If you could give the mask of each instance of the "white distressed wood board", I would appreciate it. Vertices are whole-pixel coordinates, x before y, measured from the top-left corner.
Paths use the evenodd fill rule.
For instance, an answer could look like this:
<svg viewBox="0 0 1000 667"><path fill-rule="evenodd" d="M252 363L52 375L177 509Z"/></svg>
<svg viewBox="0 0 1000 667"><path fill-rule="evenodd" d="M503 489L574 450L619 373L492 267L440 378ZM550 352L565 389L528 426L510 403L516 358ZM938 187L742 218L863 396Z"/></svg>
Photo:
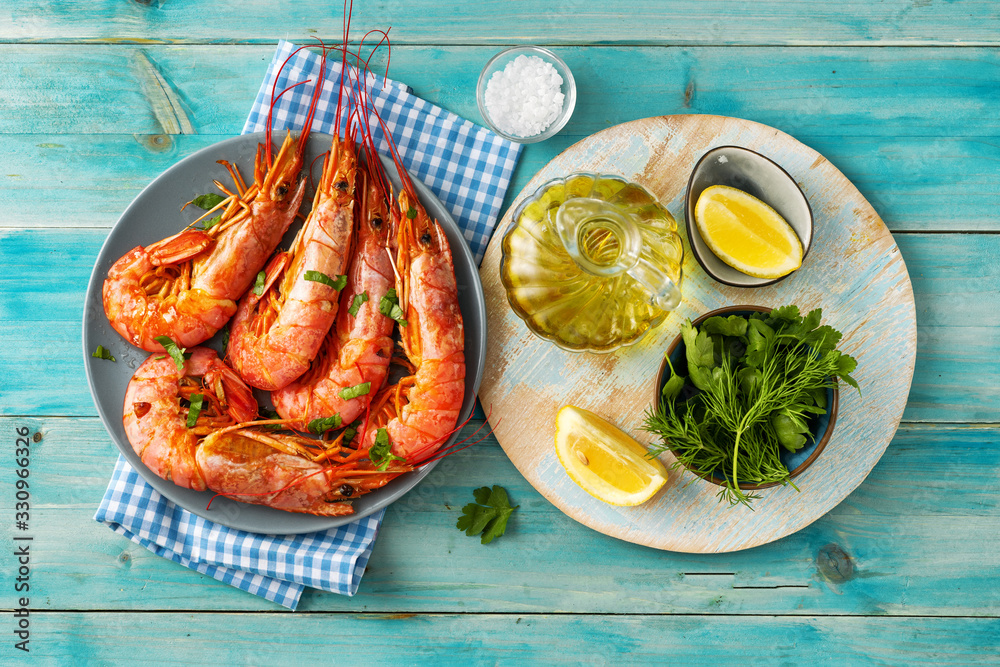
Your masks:
<svg viewBox="0 0 1000 667"><path fill-rule="evenodd" d="M486 300L488 331L486 366L479 395L501 447L530 484L570 517L609 536L656 548L684 552L729 552L769 543L807 526L839 503L864 480L891 441L903 413L913 373L916 350L915 307L910 279L896 244L882 220L853 184L820 154L779 130L747 120L707 115L679 115L643 119L612 127L572 145L534 176L499 223L480 269ZM800 492L789 486L762 490L752 510L718 503L716 487L679 468L671 471L666 486L650 501L638 507L613 507L593 498L568 478L553 449L557 409L569 403L598 413L646 445L653 439L640 428L653 397L655 376L664 351L684 320L734 303L775 306L795 304L805 311L821 306L824 321L845 333L839 349L857 358L861 395L842 384L839 412L833 437L817 461L795 480ZM517 204L548 180L580 170L619 174L652 190L676 218L685 248L681 306L637 344L608 354L570 353L532 334L510 308L499 275L502 238ZM721 145L745 146L771 158L796 179L811 205L815 223L813 246L799 271L775 285L753 289L730 287L710 279L691 254L683 223L685 187L692 168L704 152ZM660 458L669 469L674 460L668 452Z"/></svg>

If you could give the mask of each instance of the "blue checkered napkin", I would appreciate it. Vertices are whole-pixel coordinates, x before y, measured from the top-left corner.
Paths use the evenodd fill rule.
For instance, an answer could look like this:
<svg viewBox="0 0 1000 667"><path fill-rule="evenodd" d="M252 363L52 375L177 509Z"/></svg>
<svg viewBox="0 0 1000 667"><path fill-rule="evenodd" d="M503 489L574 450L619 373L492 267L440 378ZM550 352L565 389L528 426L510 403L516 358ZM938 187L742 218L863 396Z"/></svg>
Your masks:
<svg viewBox="0 0 1000 667"><path fill-rule="evenodd" d="M372 99L395 142L401 159L410 172L426 184L446 206L462 230L478 263L482 258L493 231L522 146L499 137L490 131L413 95L408 87L371 74L368 79ZM277 92L306 79L316 80L321 63L320 56L307 49L292 56L274 83L282 64L298 47L282 40L269 68L243 132L263 131L266 127L272 89ZM274 130L302 128L307 115L313 89L309 83L288 91L274 106L272 125ZM314 131L333 133L340 82L341 63L339 58L331 57L327 61L324 89L312 126ZM376 147L386 156L390 152L379 123L369 119ZM357 79L356 73L348 77L349 82Z"/></svg>
<svg viewBox="0 0 1000 667"><path fill-rule="evenodd" d="M119 455L109 487L94 518L156 554L294 610L305 585L351 596L356 592L371 552L384 511L332 530L308 535L267 536L226 528L188 512L162 497ZM434 191L452 212L479 261L484 254L521 147L412 95L408 86L371 76L372 97L390 129L405 165ZM264 130L272 88L279 66L297 47L282 41L270 66L243 132ZM274 111L274 129L299 129L307 114L310 98L308 86L299 86L281 98ZM317 131L332 133L341 63L329 61L327 79L312 128ZM300 51L281 72L276 90L317 75L321 58L312 52ZM380 129L373 136L381 150L389 152Z"/></svg>
<svg viewBox="0 0 1000 667"><path fill-rule="evenodd" d="M95 516L96 521L105 523L116 532L145 547L156 554L219 580L294 610L305 585L350 596L355 594L371 553L384 510L339 528L314 534L283 536L254 534L221 526L184 510L162 496L143 480L124 458L119 456L108 488Z"/></svg>

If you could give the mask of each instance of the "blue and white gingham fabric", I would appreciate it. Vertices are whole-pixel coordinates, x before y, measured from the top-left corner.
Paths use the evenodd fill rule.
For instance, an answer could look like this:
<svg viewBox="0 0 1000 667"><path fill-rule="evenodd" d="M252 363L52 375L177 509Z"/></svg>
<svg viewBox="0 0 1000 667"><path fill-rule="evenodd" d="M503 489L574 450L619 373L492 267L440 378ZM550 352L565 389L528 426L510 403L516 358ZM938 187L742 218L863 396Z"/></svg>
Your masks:
<svg viewBox="0 0 1000 667"><path fill-rule="evenodd" d="M223 527L180 508L150 487L120 455L95 519L160 556L294 610L305 586L352 596L358 590L385 510L336 529L305 535L277 536L255 534ZM370 95L394 139L403 164L438 196L451 212L468 241L478 263L482 259L522 147L413 95L407 86L370 75ZM265 129L274 79L282 63L298 48L282 40L269 67L243 132L248 133ZM312 87L299 85L282 96L273 111L273 130L300 129L307 115ZM323 92L312 127L314 131L333 133L339 87L340 59L328 60ZM315 80L321 63L320 55L304 49L291 57L277 81L277 92L304 79ZM389 153L382 130L371 123L374 141L382 153Z"/></svg>
<svg viewBox="0 0 1000 667"><path fill-rule="evenodd" d="M167 500L142 479L123 457L119 456L108 488L94 518L156 554L219 580L294 610L305 587L309 586L350 596L356 592L365 569L385 510L338 528L313 534L281 536L256 534L228 528L197 516Z"/></svg>

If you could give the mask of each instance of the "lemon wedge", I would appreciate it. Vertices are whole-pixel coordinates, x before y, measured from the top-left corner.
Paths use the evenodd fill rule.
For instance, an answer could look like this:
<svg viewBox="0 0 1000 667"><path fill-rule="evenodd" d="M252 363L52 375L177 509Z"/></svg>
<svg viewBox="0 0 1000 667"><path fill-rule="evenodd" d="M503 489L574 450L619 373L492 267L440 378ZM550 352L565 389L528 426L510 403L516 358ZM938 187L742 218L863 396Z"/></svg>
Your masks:
<svg viewBox="0 0 1000 667"><path fill-rule="evenodd" d="M587 410L569 405L560 409L556 421L555 448L560 462L572 480L594 497L612 505L633 506L649 500L667 481L667 471L657 459L646 459L647 450L632 438L597 415Z"/></svg>
<svg viewBox="0 0 1000 667"><path fill-rule="evenodd" d="M740 272L759 278L774 279L787 275L801 266L804 252L802 244L792 227L772 208L752 195L733 187L717 185L706 188L699 197L694 210L695 221L702 238L718 258Z"/></svg>

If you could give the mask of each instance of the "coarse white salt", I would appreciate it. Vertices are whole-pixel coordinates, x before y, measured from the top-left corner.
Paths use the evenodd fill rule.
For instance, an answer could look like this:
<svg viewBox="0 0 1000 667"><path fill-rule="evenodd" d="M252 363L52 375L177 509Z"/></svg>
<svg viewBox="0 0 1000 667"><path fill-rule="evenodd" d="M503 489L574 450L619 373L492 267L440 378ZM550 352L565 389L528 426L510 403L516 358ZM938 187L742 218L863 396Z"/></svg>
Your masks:
<svg viewBox="0 0 1000 667"><path fill-rule="evenodd" d="M503 132L515 137L530 137L540 134L554 122L562 110L565 96L561 91L563 80L553 65L539 57L520 55L506 65L504 69L493 74L487 83L484 100L491 121Z"/></svg>

